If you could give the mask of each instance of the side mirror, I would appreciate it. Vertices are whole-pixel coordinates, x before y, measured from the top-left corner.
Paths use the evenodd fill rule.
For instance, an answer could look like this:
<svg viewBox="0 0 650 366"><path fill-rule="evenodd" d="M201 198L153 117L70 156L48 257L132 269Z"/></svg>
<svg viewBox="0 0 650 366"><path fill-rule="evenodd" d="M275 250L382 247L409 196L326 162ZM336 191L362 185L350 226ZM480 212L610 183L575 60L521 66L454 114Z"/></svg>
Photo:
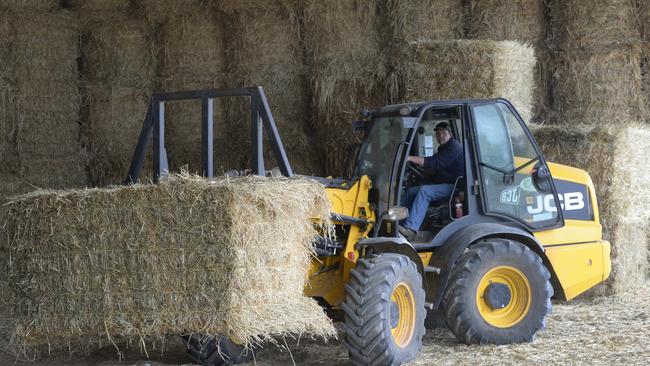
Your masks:
<svg viewBox="0 0 650 366"><path fill-rule="evenodd" d="M535 166L532 171L532 181L534 186L539 192L546 193L551 193L551 187L550 180L551 176L549 171L547 167L538 163Z"/></svg>

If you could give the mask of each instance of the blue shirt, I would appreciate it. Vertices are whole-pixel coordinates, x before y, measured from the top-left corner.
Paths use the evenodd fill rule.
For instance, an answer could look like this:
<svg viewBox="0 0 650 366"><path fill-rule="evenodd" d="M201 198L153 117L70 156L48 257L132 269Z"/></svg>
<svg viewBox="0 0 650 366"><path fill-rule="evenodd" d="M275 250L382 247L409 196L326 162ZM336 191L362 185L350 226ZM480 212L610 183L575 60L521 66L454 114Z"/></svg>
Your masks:
<svg viewBox="0 0 650 366"><path fill-rule="evenodd" d="M430 157L424 157L424 167L436 170L435 171L435 175L431 183L434 184L454 184L457 178L465 174L463 149L460 143L452 137L448 142L438 147L437 153Z"/></svg>

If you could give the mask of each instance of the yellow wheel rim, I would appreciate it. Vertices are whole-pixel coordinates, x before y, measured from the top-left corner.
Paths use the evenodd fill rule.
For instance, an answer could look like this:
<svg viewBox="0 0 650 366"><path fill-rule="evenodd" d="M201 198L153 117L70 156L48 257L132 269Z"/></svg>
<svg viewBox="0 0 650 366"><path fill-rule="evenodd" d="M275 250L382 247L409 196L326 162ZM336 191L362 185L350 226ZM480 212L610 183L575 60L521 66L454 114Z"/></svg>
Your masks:
<svg viewBox="0 0 650 366"><path fill-rule="evenodd" d="M498 328L506 328L511 327L519 323L528 314L531 304L531 289L528 280L524 274L516 268L509 266L498 266L488 271L481 279L478 286L476 294L476 300L479 312L483 319L489 324ZM495 309L490 306L485 297L487 288L494 283L502 284L506 286L510 292L510 302L504 307L499 309Z"/></svg>
<svg viewBox="0 0 650 366"><path fill-rule="evenodd" d="M415 305L415 300L412 292L409 286L404 283L399 283L394 289L391 295L391 306L395 311L391 311L390 316L389 323L394 325L391 329L391 333L394 341L398 347L403 348L407 347L411 341L414 333L416 316Z"/></svg>

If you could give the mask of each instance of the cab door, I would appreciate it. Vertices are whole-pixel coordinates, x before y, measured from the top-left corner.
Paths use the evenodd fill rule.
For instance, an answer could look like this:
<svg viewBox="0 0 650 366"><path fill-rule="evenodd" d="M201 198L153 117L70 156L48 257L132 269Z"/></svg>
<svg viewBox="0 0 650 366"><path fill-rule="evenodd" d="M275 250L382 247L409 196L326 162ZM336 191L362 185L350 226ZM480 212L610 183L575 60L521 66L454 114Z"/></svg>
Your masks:
<svg viewBox="0 0 650 366"><path fill-rule="evenodd" d="M550 172L542 155L532 136L512 107L506 100L497 100L483 103L470 105L473 126L473 135L478 183L483 211L486 215L491 215L514 219L527 227L532 231L537 231L564 226L560 202Z"/></svg>

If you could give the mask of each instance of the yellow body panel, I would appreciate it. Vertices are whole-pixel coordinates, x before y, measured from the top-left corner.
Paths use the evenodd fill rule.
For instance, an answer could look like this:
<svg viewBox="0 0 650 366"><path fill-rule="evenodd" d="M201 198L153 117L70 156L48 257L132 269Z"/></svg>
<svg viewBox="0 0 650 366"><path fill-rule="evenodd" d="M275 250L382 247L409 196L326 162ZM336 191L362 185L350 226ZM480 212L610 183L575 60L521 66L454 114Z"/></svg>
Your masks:
<svg viewBox="0 0 650 366"><path fill-rule="evenodd" d="M308 275L310 284L304 289L304 295L312 297L323 297L330 305L340 304L345 298L344 284L349 281L349 272L355 265L359 255L355 248L356 243L363 238L367 237L372 225L368 225L367 229L363 231L358 226L350 225L342 256L328 258L323 261L319 259L313 259L311 269ZM333 211L338 214L360 218L364 218L370 222L375 222L374 210L372 210L368 201L368 193L373 184L367 176L363 177L348 189L327 188L326 192L332 204Z"/></svg>
<svg viewBox="0 0 650 366"><path fill-rule="evenodd" d="M565 220L565 225L560 228L537 232L533 234L545 248L545 253L548 258L568 301L606 279L611 272L610 243L602 240L602 227L599 221L598 206L593 183L587 172L580 169L553 163L548 163L553 178L587 185L593 211L594 221L578 220Z"/></svg>
<svg viewBox="0 0 650 366"><path fill-rule="evenodd" d="M603 281L609 276L611 269L611 263L609 259L610 245L608 241L596 241L596 242L567 245L550 246L545 248L545 252L553 268L564 291L567 301L582 293L597 284Z"/></svg>

